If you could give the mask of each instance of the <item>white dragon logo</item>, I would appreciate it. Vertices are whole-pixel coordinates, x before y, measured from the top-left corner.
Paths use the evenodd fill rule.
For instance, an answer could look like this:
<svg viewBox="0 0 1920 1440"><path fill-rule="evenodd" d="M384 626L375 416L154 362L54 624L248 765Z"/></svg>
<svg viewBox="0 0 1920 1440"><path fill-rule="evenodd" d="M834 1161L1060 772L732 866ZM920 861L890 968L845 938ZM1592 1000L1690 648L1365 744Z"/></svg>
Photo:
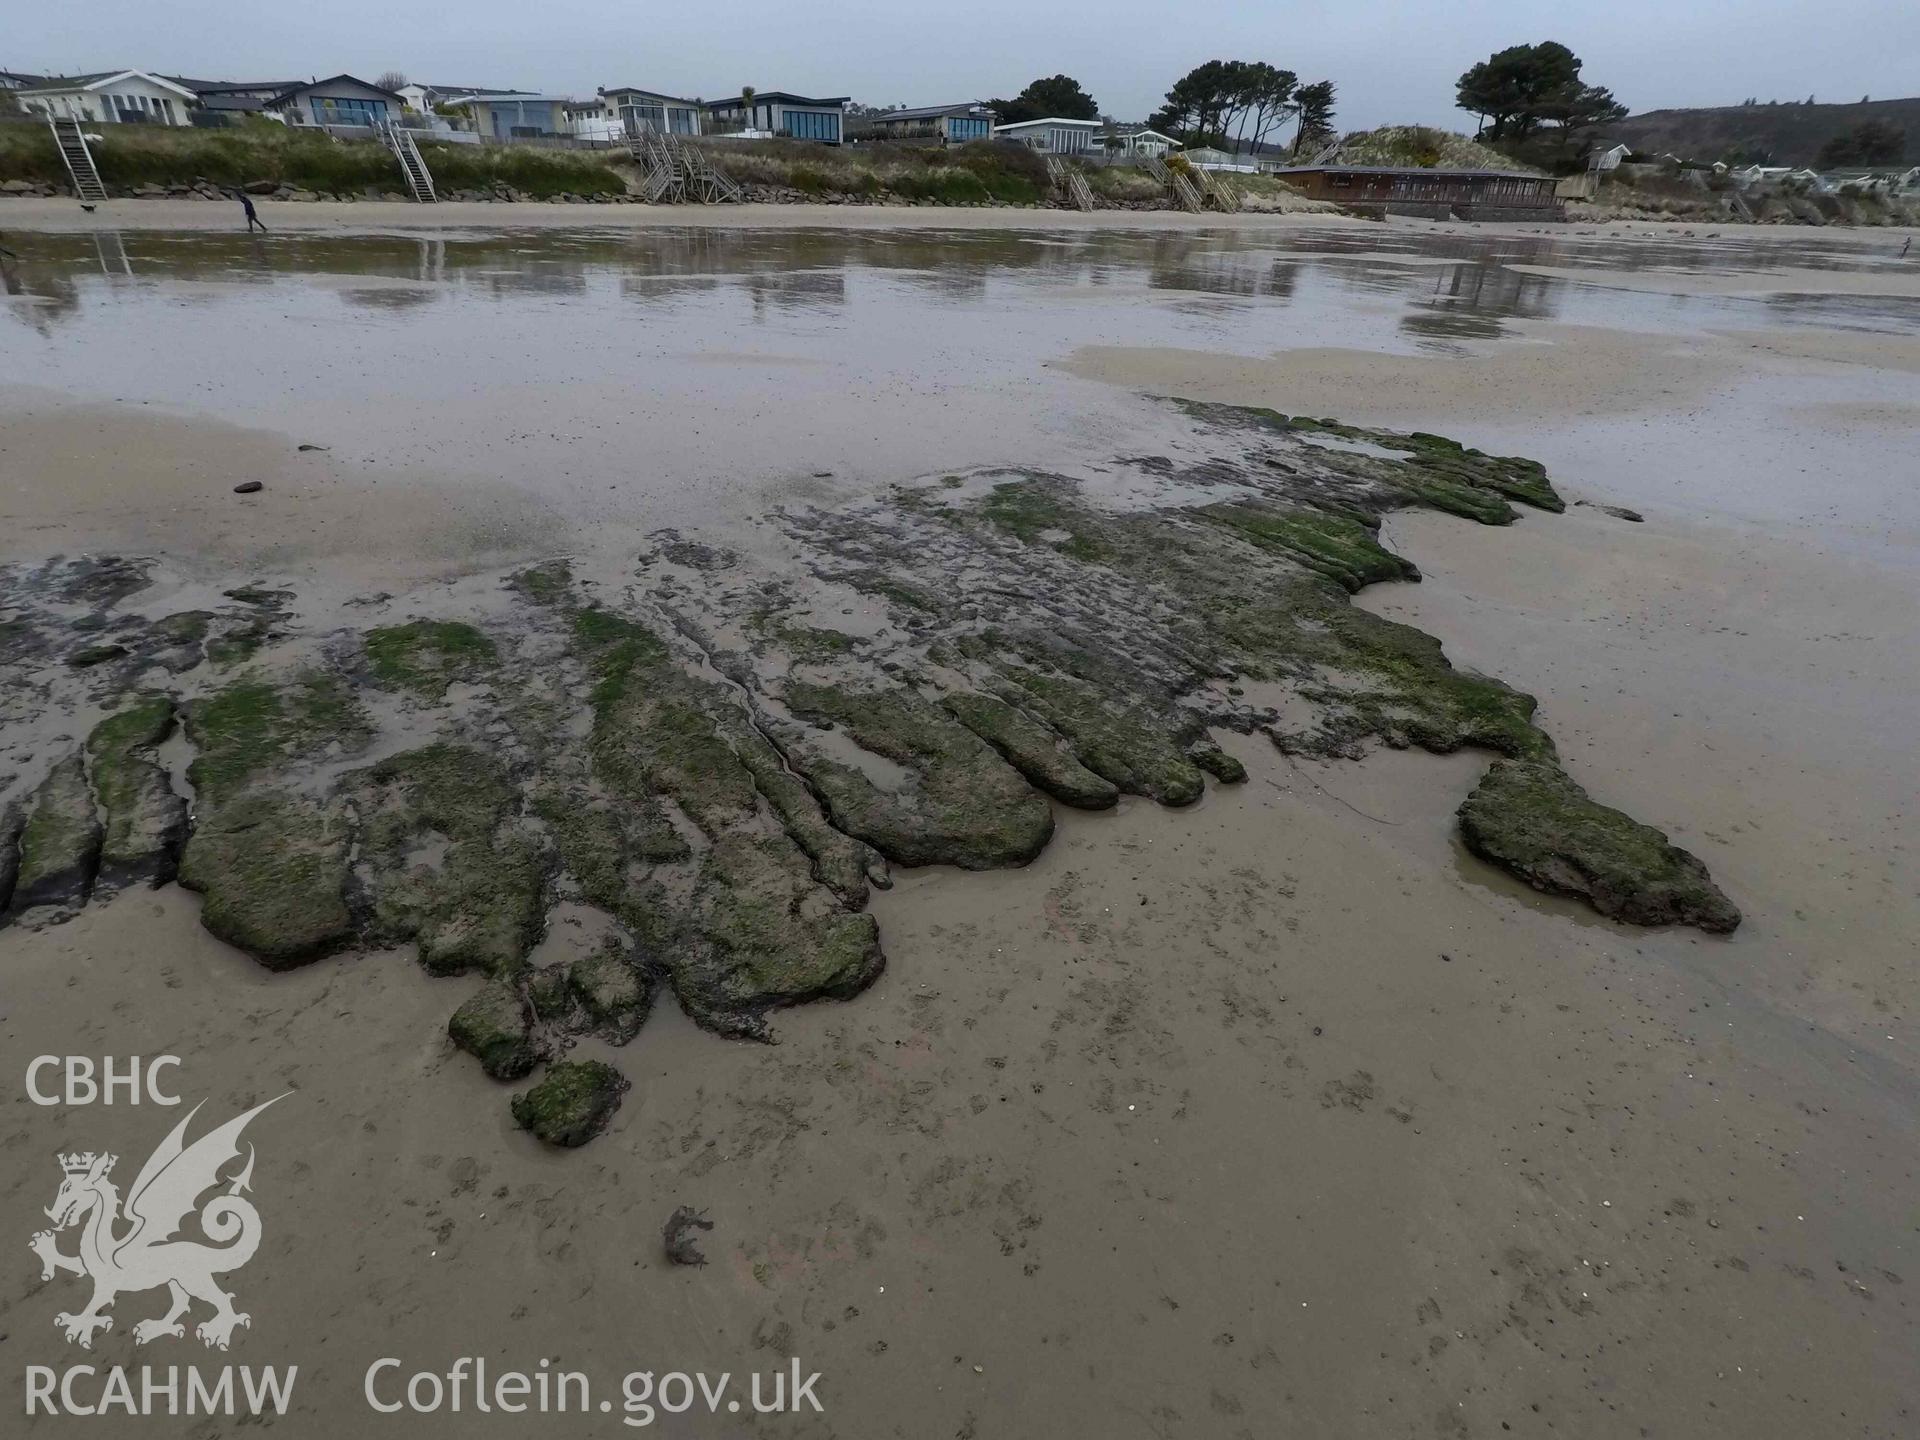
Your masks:
<svg viewBox="0 0 1920 1440"><path fill-rule="evenodd" d="M128 1192L123 1216L119 1191L109 1178L118 1156L90 1152L59 1155L65 1177L47 1213L55 1228L36 1233L28 1245L41 1259L43 1281L61 1270L92 1278L95 1292L84 1310L54 1318L67 1340L90 1350L96 1333L112 1329L113 1318L103 1313L121 1293L168 1287L172 1301L164 1317L139 1321L132 1330L137 1343L185 1335L181 1320L196 1299L213 1306L214 1314L195 1328L205 1345L226 1351L236 1326L250 1326L250 1315L233 1309L233 1296L219 1287L214 1278L243 1267L257 1251L262 1227L256 1208L239 1193L250 1188L255 1153L250 1145L241 1172L224 1181L218 1172L240 1154L239 1137L246 1124L284 1094L255 1107L186 1146L183 1137L199 1106L181 1121L146 1161ZM198 1211L199 1226L213 1244L174 1238L204 1192L224 1182L228 1192L210 1198ZM56 1232L84 1223L77 1256L57 1249ZM132 1227L115 1234L125 1220Z"/></svg>

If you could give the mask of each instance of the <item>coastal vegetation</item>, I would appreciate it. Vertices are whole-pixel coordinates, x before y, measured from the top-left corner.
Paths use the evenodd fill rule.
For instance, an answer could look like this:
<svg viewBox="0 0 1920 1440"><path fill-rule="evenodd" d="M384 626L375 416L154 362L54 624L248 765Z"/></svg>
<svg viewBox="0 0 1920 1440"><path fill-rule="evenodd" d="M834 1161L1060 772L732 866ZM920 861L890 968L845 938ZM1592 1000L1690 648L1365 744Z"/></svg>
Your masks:
<svg viewBox="0 0 1920 1440"><path fill-rule="evenodd" d="M1607 134L1646 154L1671 153L1704 161L1723 160L1730 164L1795 165L1920 165L1920 98L1874 99L1862 96L1857 100L1822 102L1808 96L1787 101L1750 99L1739 105L1651 110L1607 126ZM1896 132L1902 142L1896 154L1890 141ZM1869 143L1863 158L1861 140Z"/></svg>
<svg viewBox="0 0 1920 1440"><path fill-rule="evenodd" d="M1074 79L1063 73L1034 80L1012 99L995 99L987 102L1001 124L1013 124L1045 118L1058 118L1088 120L1098 119L1101 112L1095 99Z"/></svg>
<svg viewBox="0 0 1920 1440"><path fill-rule="evenodd" d="M786 140L702 142L710 158L757 197L859 202L1034 206L1045 203L1052 189L1043 157L1022 146L982 141L946 148L880 142L835 148ZM135 126L105 126L93 148L103 180L113 193L200 187L347 199L402 198L405 188L397 163L383 145L370 141L345 141L264 122L221 130ZM442 198L629 198L636 173L624 150L570 150L525 146L456 145L423 140L420 146ZM0 180L22 180L64 189L68 177L48 130L40 125L0 125ZM1089 168L1089 182L1106 203L1146 205L1163 202L1164 187L1136 167L1109 166Z"/></svg>
<svg viewBox="0 0 1920 1440"><path fill-rule="evenodd" d="M1291 152L1297 154L1332 137L1336 88L1331 80L1302 83L1296 73L1263 61L1215 60L1199 65L1177 80L1166 94L1163 106L1149 118L1149 126L1182 140L1188 147L1209 146L1232 151L1269 149L1290 123L1293 128Z"/></svg>
<svg viewBox="0 0 1920 1440"><path fill-rule="evenodd" d="M1836 135L1822 146L1814 162L1821 168L1893 166L1903 162L1908 148L1907 134L1904 128L1890 119L1867 119Z"/></svg>
<svg viewBox="0 0 1920 1440"><path fill-rule="evenodd" d="M1520 146L1539 135L1551 149L1570 154L1578 137L1599 125L1625 118L1627 112L1606 87L1590 84L1582 78L1582 61L1565 45L1552 41L1508 47L1469 68L1457 81L1456 106L1480 118L1481 130L1490 143Z"/></svg>
<svg viewBox="0 0 1920 1440"><path fill-rule="evenodd" d="M1044 158L1027 148L1003 143L975 142L952 147L917 146L879 142L832 149L798 142L773 140L708 143L702 148L730 176L744 185L786 188L810 197L876 200L888 197L948 204L1039 205L1050 189Z"/></svg>
<svg viewBox="0 0 1920 1440"><path fill-rule="evenodd" d="M346 142L266 120L223 129L121 125L102 126L91 148L103 181L113 191L206 184L223 189L285 186L319 195L359 198L368 195L404 194L406 186L397 161L383 145L370 141ZM450 145L424 141L421 148L442 191L510 188L537 200L570 193L585 196L625 194L625 182L597 153L510 146ZM0 124L0 177L64 186L68 175L45 125Z"/></svg>
<svg viewBox="0 0 1920 1440"><path fill-rule="evenodd" d="M1425 126L1383 126L1370 131L1349 133L1327 159L1329 164L1480 170L1534 171L1534 167L1515 161L1511 156L1465 135Z"/></svg>

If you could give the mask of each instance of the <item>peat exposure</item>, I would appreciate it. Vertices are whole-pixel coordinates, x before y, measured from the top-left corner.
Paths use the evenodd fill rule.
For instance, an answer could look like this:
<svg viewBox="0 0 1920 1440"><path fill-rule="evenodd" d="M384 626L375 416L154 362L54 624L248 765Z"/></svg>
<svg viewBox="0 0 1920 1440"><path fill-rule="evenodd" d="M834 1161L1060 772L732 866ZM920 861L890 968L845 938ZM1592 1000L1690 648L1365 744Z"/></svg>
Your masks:
<svg viewBox="0 0 1920 1440"><path fill-rule="evenodd" d="M0 642L37 705L91 731L0 810L0 906L12 922L46 924L121 886L176 881L203 894L203 924L268 967L282 970L352 948L411 946L427 971L487 977L449 1022L453 1040L503 1083L546 1074L512 1103L519 1123L558 1146L584 1143L616 1109L627 1082L607 1063L565 1058L578 1036L631 1041L664 987L707 1030L765 1040L778 1007L859 994L882 970L884 938L864 905L891 865L1022 866L1049 843L1055 804L1100 810L1127 793L1177 807L1245 774L1211 732L1264 733L1285 752L1348 758L1373 745L1490 752L1493 767L1460 812L1467 845L1539 889L1578 897L1617 921L1732 931L1740 916L1694 856L1593 797L1563 771L1530 696L1450 665L1434 638L1351 605L1362 586L1419 575L1377 537L1383 513L1420 505L1493 526L1564 506L1541 466L1445 440L1240 408L1169 401L1222 455L1184 469L1161 457L1115 458L1110 469L1156 499L1131 509L1096 504L1068 477L1001 470L929 477L872 502L775 516L801 554L799 574L769 577L725 550L663 532L621 587L588 580L561 557L502 576L500 604L482 615L437 614L363 631L296 620L290 593L241 585L212 609L142 615L147 561L98 556L0 572ZM561 955L543 941L557 907L595 912L593 940Z"/></svg>

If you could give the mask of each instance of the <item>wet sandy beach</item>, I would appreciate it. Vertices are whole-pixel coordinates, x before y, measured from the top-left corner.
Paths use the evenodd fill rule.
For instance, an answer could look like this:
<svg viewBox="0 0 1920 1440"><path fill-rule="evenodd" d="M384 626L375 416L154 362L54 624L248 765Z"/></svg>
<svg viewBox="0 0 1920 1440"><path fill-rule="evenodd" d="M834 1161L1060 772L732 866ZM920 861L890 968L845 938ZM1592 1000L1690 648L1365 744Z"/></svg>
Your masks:
<svg viewBox="0 0 1920 1440"><path fill-rule="evenodd" d="M25 1365L71 1363L50 1320L76 1282L44 1282L25 1247L73 1144L143 1156L164 1128L149 1110L41 1110L20 1092L21 1055L178 1053L183 1091L225 1113L294 1088L257 1137L266 1242L239 1282L256 1321L228 1359L303 1367L286 1433L524 1434L502 1418L368 1416L360 1376L376 1355L442 1371L459 1354L585 1370L817 1368L825 1415L752 1426L809 1435L1903 1435L1914 1425L1915 937L1913 752L1920 737L1920 499L1912 471L1920 274L1883 235L1478 235L1320 222L1210 230L861 230L840 232L783 228L304 234L260 242L178 231L19 232L0 320L0 564L97 551L155 555L179 597L242 580L289 588L307 625L406 618L556 553L613 585L663 526L778 568L790 541L763 516L982 466L1094 472L1105 457L1184 453L1149 396L1174 395L1437 433L1544 462L1570 507L1499 529L1420 509L1393 513L1382 535L1424 578L1369 586L1357 603L1439 636L1453 661L1532 692L1573 776L1700 856L1746 918L1733 937L1625 927L1532 891L1464 852L1451 820L1487 757L1379 750L1357 763L1285 757L1260 737L1221 735L1250 778L1178 811L1132 797L1099 815L1056 808L1053 843L1019 870L902 869L873 901L889 968L861 997L782 1011L776 1047L715 1040L665 1004L613 1059L634 1084L605 1137L559 1154L514 1129L495 1085L444 1039L461 980L431 979L402 951L345 955L275 976L205 933L180 888L127 892L57 927L0 929L4 1200L19 1247L0 1294L9 1407ZM0 779L18 796L89 719L10 707L0 737ZM666 1265L659 1228L677 1204L707 1210L706 1268ZM124 1327L102 1338L98 1363L187 1360L135 1348ZM549 1417L553 1434L612 1433L619 1416ZM688 1415L656 1426L672 1435L750 1428ZM131 1433L213 1433L178 1420Z"/></svg>

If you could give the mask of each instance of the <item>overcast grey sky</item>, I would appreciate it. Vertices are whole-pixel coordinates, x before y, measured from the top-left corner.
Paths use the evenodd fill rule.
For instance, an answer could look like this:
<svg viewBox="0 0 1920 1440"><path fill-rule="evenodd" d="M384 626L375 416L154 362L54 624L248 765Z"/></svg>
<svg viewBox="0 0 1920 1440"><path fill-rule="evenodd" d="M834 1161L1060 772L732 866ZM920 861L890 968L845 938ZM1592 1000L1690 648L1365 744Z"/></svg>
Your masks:
<svg viewBox="0 0 1920 1440"><path fill-rule="evenodd" d="M1404 122L1471 125L1452 105L1454 80L1469 64L1506 45L1555 38L1583 57L1588 81L1607 85L1634 111L1677 105L1736 103L1743 98L1851 100L1920 94L1920 3L1909 0L1635 0L1571 6L1504 0L1299 0L1286 6L1242 0L1186 6L1139 0L1064 5L998 0L942 5L890 0L820 0L807 4L736 0L686 5L462 0L457 5L412 7L387 0L332 0L296 7L279 0L102 0L50 5L14 0L0 34L0 68L35 71L136 68L208 78L273 79L397 69L418 80L590 94L597 86L636 85L710 97L744 86L850 96L867 103L936 103L1013 94L1035 76L1070 73L1119 119L1143 119L1181 72L1209 58L1259 59L1338 84L1340 129Z"/></svg>

